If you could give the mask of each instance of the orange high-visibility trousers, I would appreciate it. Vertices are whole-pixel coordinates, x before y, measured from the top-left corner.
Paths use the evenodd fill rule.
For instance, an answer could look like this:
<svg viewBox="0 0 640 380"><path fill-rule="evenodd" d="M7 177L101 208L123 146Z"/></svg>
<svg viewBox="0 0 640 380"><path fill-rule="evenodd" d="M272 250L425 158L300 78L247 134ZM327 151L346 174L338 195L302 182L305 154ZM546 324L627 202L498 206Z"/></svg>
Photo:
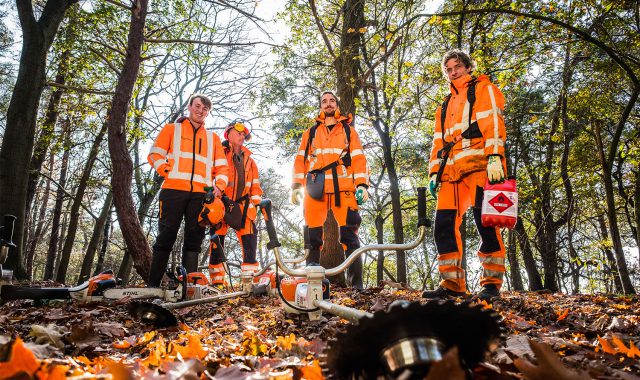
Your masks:
<svg viewBox="0 0 640 380"><path fill-rule="evenodd" d="M481 238L481 243L477 253L483 268L483 272L480 281L481 285L495 284L500 290L505 270L505 250L500 231L493 227L483 227L481 221L481 209L483 193L483 187L487 177L485 170L468 174L459 181L453 182L442 182L438 195L434 231L434 238L438 254L438 267L442 280L440 285L451 290L461 292L466 291L465 273L461 265L463 257L460 229L463 214L472 206L475 224Z"/></svg>
<svg viewBox="0 0 640 380"><path fill-rule="evenodd" d="M334 216L340 229L340 241L346 251L351 251L360 247L357 232L361 222L361 218L358 212L358 207L354 192L344 190L341 194L341 205L336 207L335 200L335 195L325 193L322 200L316 200L307 194L304 198L303 206L305 222L309 229L309 243L312 249L321 250L323 243L323 226L326 220L329 210L333 210Z"/></svg>

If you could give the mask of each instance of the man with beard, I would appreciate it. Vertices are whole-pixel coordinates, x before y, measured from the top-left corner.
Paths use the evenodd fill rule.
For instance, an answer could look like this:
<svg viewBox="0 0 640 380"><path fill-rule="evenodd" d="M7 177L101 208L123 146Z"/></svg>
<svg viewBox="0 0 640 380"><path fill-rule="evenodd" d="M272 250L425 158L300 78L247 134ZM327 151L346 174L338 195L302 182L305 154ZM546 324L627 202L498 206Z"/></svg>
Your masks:
<svg viewBox="0 0 640 380"><path fill-rule="evenodd" d="M357 233L361 220L357 206L368 199L369 178L366 159L358 134L352 124L352 114L345 116L340 113L337 97L331 92L323 92L320 97L320 111L314 126L305 131L294 162L291 200L296 206L303 200L303 212L308 231L309 254L307 258L307 265L318 265L323 242L323 226L329 210L333 210L334 215L339 225L340 241L347 257L360 246ZM355 289L363 289L362 260L359 258L349 266L347 276L351 287Z"/></svg>

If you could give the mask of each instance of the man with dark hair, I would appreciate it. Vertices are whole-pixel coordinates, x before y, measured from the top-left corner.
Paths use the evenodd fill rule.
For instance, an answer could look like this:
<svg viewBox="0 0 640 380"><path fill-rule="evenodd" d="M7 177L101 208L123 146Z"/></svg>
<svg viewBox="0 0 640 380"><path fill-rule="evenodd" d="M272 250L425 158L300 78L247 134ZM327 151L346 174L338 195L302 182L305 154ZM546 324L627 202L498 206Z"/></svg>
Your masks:
<svg viewBox="0 0 640 380"><path fill-rule="evenodd" d="M332 209L340 229L340 239L347 257L360 246L357 233L361 220L358 210L358 204L367 200L369 181L366 158L358 135L352 124L352 115L342 116L338 107L338 98L331 92L324 92L320 97L320 112L315 125L304 132L300 146L294 162L292 192L292 203L298 205L304 197L304 216L308 231L309 256L307 258L307 265L318 265L323 242L323 226L329 210ZM362 262L359 257L348 269L348 278L352 288L363 289Z"/></svg>
<svg viewBox="0 0 640 380"><path fill-rule="evenodd" d="M182 256L182 264L188 273L197 271L198 259L206 229L198 224L198 216L201 210L205 194L205 187L213 187L216 197L220 197L228 182L228 174L227 163L220 139L214 132L205 130L205 119L211 108L212 102L206 95L196 94L190 97L188 105L189 117L181 118L175 123L165 125L158 135L148 156L148 161L164 179L159 196L159 230L153 249L153 254L150 273L147 285L153 287L159 287L166 270L170 254L176 239L183 217L185 222Z"/></svg>
<svg viewBox="0 0 640 380"><path fill-rule="evenodd" d="M503 181L506 165L504 155L506 133L503 116L504 98L499 89L484 75L471 77L476 64L466 52L452 49L443 56L442 69L449 82L451 93L436 111L434 135L429 164L429 190L437 202L434 235L438 256L439 271L442 279L439 287L433 291L425 291L422 297L431 298L457 297L466 295L465 274L461 264L463 258L460 228L463 213L472 205L475 224L482 240L478 252L483 269L480 281L482 288L477 297L487 300L498 296L505 270L505 250L500 232L497 228L481 226L481 210L484 184L488 178L491 183Z"/></svg>

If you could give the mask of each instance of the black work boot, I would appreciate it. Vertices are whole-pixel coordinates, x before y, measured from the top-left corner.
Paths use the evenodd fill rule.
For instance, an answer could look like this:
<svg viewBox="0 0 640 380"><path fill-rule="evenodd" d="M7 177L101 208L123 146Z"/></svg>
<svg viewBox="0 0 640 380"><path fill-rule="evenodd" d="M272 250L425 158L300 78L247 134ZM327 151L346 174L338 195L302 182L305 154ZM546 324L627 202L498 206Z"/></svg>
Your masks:
<svg viewBox="0 0 640 380"><path fill-rule="evenodd" d="M429 299L445 299L451 297L466 297L466 292L459 292L448 289L442 286L440 286L434 290L425 290L422 294L422 298Z"/></svg>
<svg viewBox="0 0 640 380"><path fill-rule="evenodd" d="M318 266L320 262L320 249L316 248L311 248L306 258L306 265L309 266Z"/></svg>
<svg viewBox="0 0 640 380"><path fill-rule="evenodd" d="M197 272L198 268L198 262L199 252L189 251L182 253L182 264L184 267L187 273L190 273Z"/></svg>
<svg viewBox="0 0 640 380"><path fill-rule="evenodd" d="M170 254L170 251L158 251L154 250L153 252L152 259L149 276L147 283L147 287L160 287L161 282L164 276L167 266Z"/></svg>
<svg viewBox="0 0 640 380"><path fill-rule="evenodd" d="M488 284L482 287L482 289L476 296L479 300L489 301L495 298L499 298L500 296L499 290L495 284Z"/></svg>
<svg viewBox="0 0 640 380"><path fill-rule="evenodd" d="M358 290L363 290L363 266L361 257L359 257L348 267L347 274L347 278L351 288ZM345 256L348 258L354 250L349 250L345 252Z"/></svg>

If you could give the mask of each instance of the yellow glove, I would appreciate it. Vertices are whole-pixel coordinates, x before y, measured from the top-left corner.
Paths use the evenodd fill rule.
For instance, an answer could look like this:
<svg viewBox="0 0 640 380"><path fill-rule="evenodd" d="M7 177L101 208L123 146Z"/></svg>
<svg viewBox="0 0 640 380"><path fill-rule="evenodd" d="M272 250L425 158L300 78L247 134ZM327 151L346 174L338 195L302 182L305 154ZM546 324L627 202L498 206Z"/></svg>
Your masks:
<svg viewBox="0 0 640 380"><path fill-rule="evenodd" d="M297 206L300 205L301 202L304 196L302 187L298 187L294 189L292 189L291 196L291 203Z"/></svg>
<svg viewBox="0 0 640 380"><path fill-rule="evenodd" d="M502 182L504 181L504 173L500 157L501 156L493 155L488 158L487 172L489 183L492 184Z"/></svg>

